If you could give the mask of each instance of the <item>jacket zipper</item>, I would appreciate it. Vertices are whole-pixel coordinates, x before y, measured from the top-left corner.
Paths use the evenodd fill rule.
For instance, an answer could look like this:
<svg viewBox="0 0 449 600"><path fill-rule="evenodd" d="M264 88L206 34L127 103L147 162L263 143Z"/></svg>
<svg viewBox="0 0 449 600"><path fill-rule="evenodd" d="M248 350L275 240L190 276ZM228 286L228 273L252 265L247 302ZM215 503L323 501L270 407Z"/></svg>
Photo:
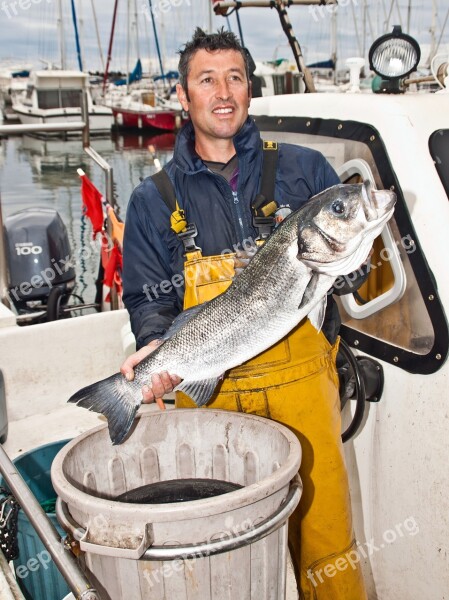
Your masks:
<svg viewBox="0 0 449 600"><path fill-rule="evenodd" d="M232 191L232 194L234 203L236 210L238 223L240 227L240 229L242 240L245 238L245 230L243 220L243 216L242 207L238 197L238 192L236 191Z"/></svg>
<svg viewBox="0 0 449 600"><path fill-rule="evenodd" d="M243 240L249 235L245 231L243 211L242 205L238 196L238 192L236 191L234 192L231 188L228 181L223 176L213 172L208 168L208 172L213 176L224 182L225 187L223 191L227 190L231 190L231 196L235 209L236 210L232 210L234 223L235 223L236 231L237 236ZM226 192L224 195L229 198L229 196Z"/></svg>

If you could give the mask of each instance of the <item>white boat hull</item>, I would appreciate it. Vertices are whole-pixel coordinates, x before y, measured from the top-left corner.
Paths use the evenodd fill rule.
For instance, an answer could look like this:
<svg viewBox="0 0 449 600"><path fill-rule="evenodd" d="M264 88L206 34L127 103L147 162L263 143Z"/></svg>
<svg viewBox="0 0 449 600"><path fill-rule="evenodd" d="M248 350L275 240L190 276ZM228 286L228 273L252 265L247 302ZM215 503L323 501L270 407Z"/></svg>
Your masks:
<svg viewBox="0 0 449 600"><path fill-rule="evenodd" d="M77 109L34 110L29 108L13 106L15 113L22 124L46 124L72 122L79 121L81 117L81 111ZM111 110L107 109L105 111L97 110L94 112L89 112L89 128L92 133L109 132L113 123L113 116Z"/></svg>

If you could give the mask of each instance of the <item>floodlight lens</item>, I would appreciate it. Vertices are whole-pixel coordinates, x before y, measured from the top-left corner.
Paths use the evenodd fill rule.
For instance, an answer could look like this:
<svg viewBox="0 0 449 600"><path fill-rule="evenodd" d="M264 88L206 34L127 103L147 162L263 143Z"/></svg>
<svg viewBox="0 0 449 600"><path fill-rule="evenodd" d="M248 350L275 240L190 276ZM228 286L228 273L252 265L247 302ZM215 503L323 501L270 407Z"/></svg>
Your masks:
<svg viewBox="0 0 449 600"><path fill-rule="evenodd" d="M394 27L393 33L385 35L374 42L369 54L370 66L377 74L386 79L398 79L407 75L417 68L420 58L420 51L419 44L411 36L402 33L400 27Z"/></svg>

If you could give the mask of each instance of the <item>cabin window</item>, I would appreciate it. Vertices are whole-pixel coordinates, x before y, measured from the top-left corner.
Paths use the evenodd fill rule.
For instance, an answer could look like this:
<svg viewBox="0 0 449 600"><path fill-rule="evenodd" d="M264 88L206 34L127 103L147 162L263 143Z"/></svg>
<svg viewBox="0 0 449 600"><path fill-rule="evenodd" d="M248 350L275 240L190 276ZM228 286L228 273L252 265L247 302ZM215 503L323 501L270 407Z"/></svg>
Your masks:
<svg viewBox="0 0 449 600"><path fill-rule="evenodd" d="M57 89L55 90L41 90L37 92L38 96L38 104L39 108L44 109L71 108L74 107L81 108L81 90L65 90Z"/></svg>
<svg viewBox="0 0 449 600"><path fill-rule="evenodd" d="M429 147L432 158L435 164L436 169L445 189L446 193L449 199L449 130L442 129L435 132L430 136L429 143Z"/></svg>
<svg viewBox="0 0 449 600"><path fill-rule="evenodd" d="M363 123L316 119L260 116L255 118L264 139L301 145L318 150L325 156L345 183L357 183L369 178L377 189L394 189L398 198L394 216L374 244L374 252L371 258L372 269L366 283L353 295L337 298L342 319L342 334L347 342L362 351L415 373L430 373L440 369L448 352L448 325L434 280L421 249L400 188L384 146L377 131ZM447 192L449 180L449 150L447 142L449 131L436 133L430 144L431 150L438 158L435 163Z"/></svg>
<svg viewBox="0 0 449 600"><path fill-rule="evenodd" d="M59 98L59 90L41 90L37 92L38 100L38 107L42 109L55 109L60 107Z"/></svg>
<svg viewBox="0 0 449 600"><path fill-rule="evenodd" d="M81 90L61 90L61 106L64 108L76 107L79 108L81 107Z"/></svg>

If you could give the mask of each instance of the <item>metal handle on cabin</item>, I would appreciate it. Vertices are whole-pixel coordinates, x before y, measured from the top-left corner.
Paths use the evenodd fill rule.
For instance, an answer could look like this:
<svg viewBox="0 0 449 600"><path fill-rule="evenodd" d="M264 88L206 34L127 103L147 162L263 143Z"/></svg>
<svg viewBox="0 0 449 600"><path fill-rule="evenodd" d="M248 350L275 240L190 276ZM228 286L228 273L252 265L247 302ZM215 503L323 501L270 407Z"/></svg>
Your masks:
<svg viewBox="0 0 449 600"><path fill-rule="evenodd" d="M180 559L184 560L204 557L231 551L256 542L278 529L280 525L288 519L298 504L302 491L302 484L298 475L292 481L287 495L284 501L274 514L250 529L228 538L184 546L150 546L139 558L143 560L164 561ZM78 540L85 537L87 532L74 521L68 510L67 504L58 498L56 505L56 514L62 527L72 535L76 531ZM87 549L99 554L131 558L129 552L133 553L135 558L135 550L130 549L106 547L91 543L83 542L83 546Z"/></svg>

